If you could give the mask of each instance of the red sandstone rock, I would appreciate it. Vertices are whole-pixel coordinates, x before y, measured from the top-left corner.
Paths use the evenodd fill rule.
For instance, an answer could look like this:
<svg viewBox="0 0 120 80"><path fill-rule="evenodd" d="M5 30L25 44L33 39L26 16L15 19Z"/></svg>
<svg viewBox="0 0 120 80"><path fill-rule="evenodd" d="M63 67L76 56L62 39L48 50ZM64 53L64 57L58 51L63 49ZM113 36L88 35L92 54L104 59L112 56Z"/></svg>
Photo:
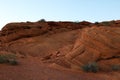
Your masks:
<svg viewBox="0 0 120 80"><path fill-rule="evenodd" d="M17 66L19 67L9 67L8 65L4 65L0 64L0 72L2 75L0 77L3 80L10 80L9 78L13 79L11 80L15 80L18 76L17 80L31 80L29 79L38 80L62 80L60 79L67 80L81 80L92 80L118 80L120 79L120 75L119 71L117 72L113 72L110 66L117 65L115 64L120 65L120 23L119 21L109 22L111 24L108 26L102 25L102 23L99 23L99 25L84 21L79 23L71 22L37 22L31 23L33 22L21 23L10 23L8 24L4 27L3 28L0 33L0 52L1 54L5 53L13 53L17 55L20 63L21 64ZM81 68L82 66L92 62L96 62L100 67L100 71L99 72L95 74L89 73L89 74L82 71ZM15 73L10 74L12 69ZM106 73L105 71L110 71ZM23 78L20 77L19 76L19 75L23 77Z"/></svg>

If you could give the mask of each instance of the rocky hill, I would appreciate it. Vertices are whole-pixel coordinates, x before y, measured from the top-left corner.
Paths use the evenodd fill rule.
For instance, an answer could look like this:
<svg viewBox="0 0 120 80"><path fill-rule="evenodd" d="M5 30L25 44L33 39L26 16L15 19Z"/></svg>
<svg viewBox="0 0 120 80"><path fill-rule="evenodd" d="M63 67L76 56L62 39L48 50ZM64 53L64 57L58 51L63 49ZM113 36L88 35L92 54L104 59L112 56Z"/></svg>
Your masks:
<svg viewBox="0 0 120 80"><path fill-rule="evenodd" d="M0 64L0 74L3 74L0 78L4 80L17 80L30 80L62 80L60 79L67 80L116 80L120 80L120 21L118 20L116 21L108 21L91 23L86 21L80 22L54 22L50 21L48 22L44 21L32 22L10 23L3 27L1 31L0 32L0 54L15 54L17 57L19 64L20 65L15 66L11 66L4 64ZM91 65L92 65L94 69L92 71L91 69ZM15 72L11 74L10 74L13 70ZM92 73L95 72L97 73Z"/></svg>

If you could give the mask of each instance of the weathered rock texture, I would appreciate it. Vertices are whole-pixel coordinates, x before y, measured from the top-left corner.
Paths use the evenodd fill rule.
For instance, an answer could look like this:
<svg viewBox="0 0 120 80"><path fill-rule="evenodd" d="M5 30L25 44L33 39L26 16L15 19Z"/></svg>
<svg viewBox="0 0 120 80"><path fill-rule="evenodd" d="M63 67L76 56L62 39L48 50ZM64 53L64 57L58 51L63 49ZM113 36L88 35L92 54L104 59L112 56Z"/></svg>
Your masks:
<svg viewBox="0 0 120 80"><path fill-rule="evenodd" d="M1 53L12 53L16 54L20 56L26 57L30 56L34 58L38 57L40 61L45 63L46 64L54 64L61 66L61 67L70 69L77 70L81 71L81 67L89 63L95 62L99 65L100 69L100 72L108 71L112 71L112 66L116 65L120 65L120 21L118 20L119 21L115 21L96 23L92 23L84 21L79 23L73 22L37 22L31 23L33 22L21 23L10 23L8 24L4 27L3 28L0 33L0 37ZM120 78L119 76L118 78L114 79L110 79L113 80L119 80ZM106 79L100 79L103 80L108 80ZM85 80L89 80L91 79L87 79ZM120 75L119 73L116 74ZM75 79L78 80L80 79Z"/></svg>

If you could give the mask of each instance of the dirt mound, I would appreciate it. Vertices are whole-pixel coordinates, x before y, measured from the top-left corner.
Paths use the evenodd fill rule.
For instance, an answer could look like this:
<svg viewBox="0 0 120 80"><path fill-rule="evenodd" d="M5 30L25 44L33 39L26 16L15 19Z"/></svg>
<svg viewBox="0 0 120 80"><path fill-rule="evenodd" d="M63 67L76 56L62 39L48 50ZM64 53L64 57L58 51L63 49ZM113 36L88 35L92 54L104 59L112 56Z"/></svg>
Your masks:
<svg viewBox="0 0 120 80"><path fill-rule="evenodd" d="M5 52L6 53L13 53L19 56L20 60L24 57L24 59L29 58L27 57L33 58L37 58L37 59L42 65L55 67L56 66L52 64L56 64L60 71L62 67L63 68L71 70L76 70L81 71L82 67L83 66L90 63L96 62L100 68L100 72L105 71L113 71L112 65L113 66L119 66L120 64L120 24L119 19L118 21L114 21L97 23L92 23L84 21L82 22L37 22L31 23L33 22L19 23L10 23L8 24L4 27L3 28L0 33L0 47L1 53Z"/></svg>

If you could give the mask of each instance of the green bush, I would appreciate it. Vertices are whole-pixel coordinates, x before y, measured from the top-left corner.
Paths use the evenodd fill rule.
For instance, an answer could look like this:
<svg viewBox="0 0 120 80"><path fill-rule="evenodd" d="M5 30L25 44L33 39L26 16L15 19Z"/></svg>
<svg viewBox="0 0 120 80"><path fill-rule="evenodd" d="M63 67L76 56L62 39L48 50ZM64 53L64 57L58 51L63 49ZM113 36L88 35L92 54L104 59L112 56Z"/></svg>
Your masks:
<svg viewBox="0 0 120 80"><path fill-rule="evenodd" d="M42 19L37 22L46 22L46 20L44 19Z"/></svg>
<svg viewBox="0 0 120 80"><path fill-rule="evenodd" d="M112 24L109 22L105 21L100 23L102 24L100 25L106 26L110 26Z"/></svg>
<svg viewBox="0 0 120 80"><path fill-rule="evenodd" d="M112 65L112 67L111 67L113 71L117 71L120 70L120 65Z"/></svg>
<svg viewBox="0 0 120 80"><path fill-rule="evenodd" d="M77 21L74 21L74 23L78 23L77 24L81 22Z"/></svg>
<svg viewBox="0 0 120 80"><path fill-rule="evenodd" d="M14 58L13 60L9 60L9 64L14 65L18 65L18 63Z"/></svg>
<svg viewBox="0 0 120 80"><path fill-rule="evenodd" d="M99 68L96 62L92 62L92 63L87 64L83 66L82 65L82 69L86 72L94 72L95 73L99 71Z"/></svg>
<svg viewBox="0 0 120 80"><path fill-rule="evenodd" d="M97 25L100 23L98 22L93 23Z"/></svg>
<svg viewBox="0 0 120 80"><path fill-rule="evenodd" d="M12 65L17 65L18 63L16 59L16 56L13 54L1 54L0 57L0 61L1 65L3 63L8 63Z"/></svg>
<svg viewBox="0 0 120 80"><path fill-rule="evenodd" d="M0 63L7 63L8 61L7 57L4 55L0 55Z"/></svg>

